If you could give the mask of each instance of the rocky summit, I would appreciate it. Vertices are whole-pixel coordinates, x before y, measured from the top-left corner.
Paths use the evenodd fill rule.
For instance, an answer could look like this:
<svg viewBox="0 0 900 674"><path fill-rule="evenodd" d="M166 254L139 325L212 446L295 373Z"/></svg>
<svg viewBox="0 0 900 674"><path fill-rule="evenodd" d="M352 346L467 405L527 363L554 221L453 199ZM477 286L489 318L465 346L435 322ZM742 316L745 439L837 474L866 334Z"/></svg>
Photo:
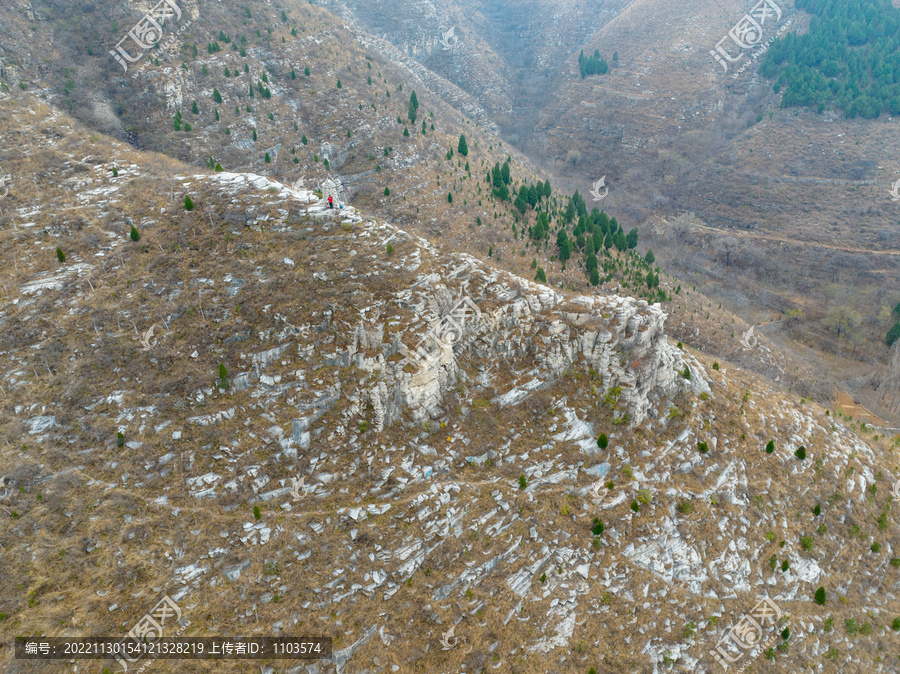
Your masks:
<svg viewBox="0 0 900 674"><path fill-rule="evenodd" d="M899 436L892 412L900 379L900 339L887 359L881 336L900 315L889 280L891 250L880 251L885 267L847 267L822 288L829 267L810 271L807 296L787 301L735 274L760 232L749 229L725 241L693 211L664 212L665 196L647 201L624 185L643 171L621 133L608 176L573 177L580 156L554 159L570 122L615 96L634 104L640 72L660 88L654 54L692 67L701 36L731 30L690 16L691 44L655 37L639 67L634 64L633 8L533 0L519 7L409 2L187 2L0 5L0 672L256 672L263 674L666 674L670 672L900 672ZM86 647L101 639L144 647L144 653L51 651L51 638ZM194 644L190 658L145 650L162 639ZM657 156L672 189L682 156ZM251 645L321 648L252 655ZM849 71L827 66L836 83L864 68L861 55ZM820 291L836 303L804 314ZM112 48L144 39L141 57ZM689 252L695 248L725 260L716 267ZM196 648L227 644L233 650L199 656ZM655 100L641 126L669 108ZM876 300L886 306L865 320L858 314ZM867 43L862 26L850 32L861 53ZM616 54L591 55L602 37Z"/></svg>

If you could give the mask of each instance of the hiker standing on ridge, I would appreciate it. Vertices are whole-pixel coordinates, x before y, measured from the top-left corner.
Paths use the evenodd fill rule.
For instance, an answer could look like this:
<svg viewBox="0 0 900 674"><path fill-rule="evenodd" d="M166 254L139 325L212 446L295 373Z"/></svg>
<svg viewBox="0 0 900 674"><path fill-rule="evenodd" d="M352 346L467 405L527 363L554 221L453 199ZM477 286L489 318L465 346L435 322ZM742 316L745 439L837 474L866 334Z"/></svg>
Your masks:
<svg viewBox="0 0 900 674"><path fill-rule="evenodd" d="M329 195L328 199L329 209L333 209L333 196L331 195Z"/></svg>

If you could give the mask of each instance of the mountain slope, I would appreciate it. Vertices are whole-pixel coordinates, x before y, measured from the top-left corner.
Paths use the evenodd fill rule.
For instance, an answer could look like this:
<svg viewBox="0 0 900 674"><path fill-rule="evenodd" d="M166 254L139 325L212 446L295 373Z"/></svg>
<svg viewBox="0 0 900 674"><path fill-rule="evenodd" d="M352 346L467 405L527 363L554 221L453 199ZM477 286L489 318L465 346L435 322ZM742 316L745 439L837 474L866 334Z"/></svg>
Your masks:
<svg viewBox="0 0 900 674"><path fill-rule="evenodd" d="M587 671L716 671L710 650L765 596L782 616L763 631L774 662L758 651L739 662L788 673L812 661L825 672L891 671L898 567L890 488L896 478L889 441L726 362L672 344L665 335L665 313L632 298L562 294L460 254L447 256L426 241L354 208L331 214L311 191L252 174L204 171L97 136L36 99L0 103L0 136L28 150L5 164L14 176L36 175L31 187L16 178L14 212L4 205L2 268L2 492L0 657L4 671L23 671L11 652L12 635L122 635L165 594L181 606L187 635L309 634L334 637L335 659L318 671ZM191 671L240 671L239 663L190 662ZM305 663L274 661L275 671L310 672ZM184 671L184 663L160 660L156 671ZM818 587L826 588L825 605L812 601Z"/></svg>

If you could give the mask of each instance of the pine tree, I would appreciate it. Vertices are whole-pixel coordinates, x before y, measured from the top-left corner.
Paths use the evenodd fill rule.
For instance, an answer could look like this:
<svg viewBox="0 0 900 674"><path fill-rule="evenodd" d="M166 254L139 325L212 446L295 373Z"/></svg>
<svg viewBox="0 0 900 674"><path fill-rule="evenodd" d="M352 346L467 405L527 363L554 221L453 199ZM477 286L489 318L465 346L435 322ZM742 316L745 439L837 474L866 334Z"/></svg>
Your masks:
<svg viewBox="0 0 900 674"><path fill-rule="evenodd" d="M194 209L194 205L192 201L189 196L190 195L186 195L185 198L184 203L184 207L186 211L190 211Z"/></svg>
<svg viewBox="0 0 900 674"><path fill-rule="evenodd" d="M546 275L542 267L538 267L536 275L534 281L545 284L547 283Z"/></svg>
<svg viewBox="0 0 900 674"><path fill-rule="evenodd" d="M306 76L310 76L310 68L307 66L306 66L304 71Z"/></svg>
<svg viewBox="0 0 900 674"><path fill-rule="evenodd" d="M266 152L265 155L264 159L265 163L271 163L271 158L268 152Z"/></svg>
<svg viewBox="0 0 900 674"><path fill-rule="evenodd" d="M258 138L256 129L254 129L252 135L254 143L256 140L257 142L257 138Z"/></svg>
<svg viewBox="0 0 900 674"><path fill-rule="evenodd" d="M598 269L595 266L590 272L590 281L591 285L595 286L599 285L600 281Z"/></svg>
<svg viewBox="0 0 900 674"><path fill-rule="evenodd" d="M457 151L460 155L464 156L468 156L468 149L466 141L465 136L461 134L459 140Z"/></svg>
<svg viewBox="0 0 900 674"><path fill-rule="evenodd" d="M646 263L650 265L654 264L655 260L655 256L650 248L644 258Z"/></svg>
<svg viewBox="0 0 900 674"><path fill-rule="evenodd" d="M638 238L639 234L637 228L633 228L626 236L627 249L632 249L636 248L638 242Z"/></svg>
<svg viewBox="0 0 900 674"><path fill-rule="evenodd" d="M404 128L403 136L405 137L409 137L410 135L407 127Z"/></svg>
<svg viewBox="0 0 900 674"><path fill-rule="evenodd" d="M308 140L304 133L304 135L302 137L301 141L303 145L308 145Z"/></svg>
<svg viewBox="0 0 900 674"><path fill-rule="evenodd" d="M214 115L215 119L217 122L220 121L220 117L217 108L214 108Z"/></svg>
<svg viewBox="0 0 900 674"><path fill-rule="evenodd" d="M900 338L900 322L897 322L888 332L886 336L886 342L888 347L892 347L895 342Z"/></svg>
<svg viewBox="0 0 900 674"><path fill-rule="evenodd" d="M384 192L384 196L386 196L386 197L390 195L390 191L388 187L385 187Z"/></svg>
<svg viewBox="0 0 900 674"><path fill-rule="evenodd" d="M136 242L140 240L140 234L138 230L136 229L134 225L131 226L130 234L130 238L134 241Z"/></svg>
<svg viewBox="0 0 900 674"><path fill-rule="evenodd" d="M214 88L213 94L212 95L214 102L218 104L222 104L223 102L222 96L217 88Z"/></svg>
<svg viewBox="0 0 900 674"><path fill-rule="evenodd" d="M448 192L448 196L447 197L448 203L452 204L453 200L453 197L451 192Z"/></svg>
<svg viewBox="0 0 900 674"><path fill-rule="evenodd" d="M337 85L336 85L338 89L342 89L342 84L339 78L337 81Z"/></svg>
<svg viewBox="0 0 900 674"><path fill-rule="evenodd" d="M292 80L296 79L296 74L293 68L291 71L291 78Z"/></svg>
<svg viewBox="0 0 900 674"><path fill-rule="evenodd" d="M56 252L57 258L60 263L64 263L66 259L66 255L65 254L60 247L56 247Z"/></svg>
<svg viewBox="0 0 900 674"><path fill-rule="evenodd" d="M288 18L286 12L284 11L282 11L281 16L281 18L283 22L287 22Z"/></svg>

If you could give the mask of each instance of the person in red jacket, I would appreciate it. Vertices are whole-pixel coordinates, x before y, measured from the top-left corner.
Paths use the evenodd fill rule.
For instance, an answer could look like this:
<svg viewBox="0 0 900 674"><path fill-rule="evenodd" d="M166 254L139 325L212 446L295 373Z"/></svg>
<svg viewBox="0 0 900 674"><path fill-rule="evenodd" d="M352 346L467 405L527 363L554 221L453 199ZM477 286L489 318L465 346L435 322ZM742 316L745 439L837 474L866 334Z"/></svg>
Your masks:
<svg viewBox="0 0 900 674"><path fill-rule="evenodd" d="M328 200L329 208L332 209L333 209L333 199L332 195L329 195Z"/></svg>

